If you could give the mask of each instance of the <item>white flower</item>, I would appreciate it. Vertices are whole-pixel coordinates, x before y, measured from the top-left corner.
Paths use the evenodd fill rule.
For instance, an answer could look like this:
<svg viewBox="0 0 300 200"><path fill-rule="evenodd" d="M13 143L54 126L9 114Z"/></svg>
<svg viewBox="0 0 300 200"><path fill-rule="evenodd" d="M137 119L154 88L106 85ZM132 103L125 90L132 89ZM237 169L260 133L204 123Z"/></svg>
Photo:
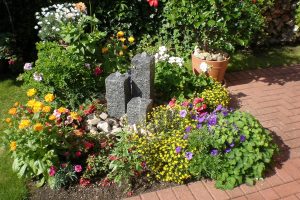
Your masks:
<svg viewBox="0 0 300 200"><path fill-rule="evenodd" d="M159 47L159 52L160 54L164 54L167 50L168 49L164 46L160 46L162 47Z"/></svg>
<svg viewBox="0 0 300 200"><path fill-rule="evenodd" d="M295 25L293 31L296 32L299 30L299 26L297 25Z"/></svg>
<svg viewBox="0 0 300 200"><path fill-rule="evenodd" d="M172 64L176 62L176 57L173 57L173 56L169 58L168 61L171 65Z"/></svg>
<svg viewBox="0 0 300 200"><path fill-rule="evenodd" d="M75 14L71 13L69 13L65 16L69 19L75 17Z"/></svg>
<svg viewBox="0 0 300 200"><path fill-rule="evenodd" d="M25 63L24 68L24 70L28 71L32 69L32 63Z"/></svg>
<svg viewBox="0 0 300 200"><path fill-rule="evenodd" d="M55 30L56 28L57 27L52 27L52 30Z"/></svg>
<svg viewBox="0 0 300 200"><path fill-rule="evenodd" d="M61 30L58 28L55 29L57 32Z"/></svg>
<svg viewBox="0 0 300 200"><path fill-rule="evenodd" d="M209 67L207 63L206 62L202 62L199 67L201 68L199 69L203 72L207 72Z"/></svg>
<svg viewBox="0 0 300 200"><path fill-rule="evenodd" d="M42 25L42 22L40 21L36 24L41 25Z"/></svg>
<svg viewBox="0 0 300 200"><path fill-rule="evenodd" d="M38 82L42 81L43 79L43 74L42 73L40 74L36 72L33 74L33 76L34 80Z"/></svg>
<svg viewBox="0 0 300 200"><path fill-rule="evenodd" d="M34 26L34 30L35 28L37 31L38 27L39 26Z"/></svg>

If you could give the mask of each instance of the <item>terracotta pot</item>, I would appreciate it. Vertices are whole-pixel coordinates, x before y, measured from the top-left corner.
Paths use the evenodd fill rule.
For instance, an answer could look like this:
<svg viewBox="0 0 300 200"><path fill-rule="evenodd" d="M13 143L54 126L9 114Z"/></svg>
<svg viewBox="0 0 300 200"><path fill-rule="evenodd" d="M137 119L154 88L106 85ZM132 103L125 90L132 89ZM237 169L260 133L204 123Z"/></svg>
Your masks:
<svg viewBox="0 0 300 200"><path fill-rule="evenodd" d="M193 72L197 75L203 72L201 71L200 67L201 62L205 62L211 67L209 71L208 70L208 75L212 77L218 81L222 83L224 80L224 78L225 72L228 66L229 60L229 58L223 61L211 61L203 60L197 57L195 57L192 53L192 66Z"/></svg>

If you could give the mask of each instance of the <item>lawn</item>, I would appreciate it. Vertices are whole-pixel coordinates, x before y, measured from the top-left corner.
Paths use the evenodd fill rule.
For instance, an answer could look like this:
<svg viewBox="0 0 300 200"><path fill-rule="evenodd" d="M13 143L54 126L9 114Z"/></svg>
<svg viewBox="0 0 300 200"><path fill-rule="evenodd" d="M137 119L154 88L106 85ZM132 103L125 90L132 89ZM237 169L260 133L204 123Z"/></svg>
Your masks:
<svg viewBox="0 0 300 200"><path fill-rule="evenodd" d="M2 144L0 139L0 158L1 162L0 167L0 200L15 200L26 199L28 193L25 182L24 180L18 178L16 174L12 170L11 165L12 167L12 162L9 156L5 151ZM1 118L0 125L0 134L1 136L1 131L5 128L5 124L4 124L2 119L7 116L7 111L10 107L15 101L24 101L26 97L25 97L23 92L18 83L14 81L16 77L5 75L0 75L0 114Z"/></svg>

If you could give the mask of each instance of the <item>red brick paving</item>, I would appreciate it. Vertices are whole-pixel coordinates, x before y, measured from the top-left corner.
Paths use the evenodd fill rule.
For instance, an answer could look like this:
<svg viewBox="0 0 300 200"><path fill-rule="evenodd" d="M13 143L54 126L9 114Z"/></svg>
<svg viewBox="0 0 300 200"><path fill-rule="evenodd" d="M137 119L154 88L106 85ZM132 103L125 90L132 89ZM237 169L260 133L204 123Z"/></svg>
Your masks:
<svg viewBox="0 0 300 200"><path fill-rule="evenodd" d="M154 192L142 194L136 197L128 198L127 200L201 200L217 200L228 199L245 200L243 199L266 200L279 199L300 200L300 65L294 65L296 66L278 68L254 70L242 72L235 72L226 74L227 85L233 98L233 102L237 103L241 110L249 112L257 118L265 128L269 129L277 135L282 144L282 154L281 158L282 166L278 165L273 172L271 170L265 179L257 182L255 186L247 186L244 184L232 190L225 191L216 189L213 181L201 181Z"/></svg>

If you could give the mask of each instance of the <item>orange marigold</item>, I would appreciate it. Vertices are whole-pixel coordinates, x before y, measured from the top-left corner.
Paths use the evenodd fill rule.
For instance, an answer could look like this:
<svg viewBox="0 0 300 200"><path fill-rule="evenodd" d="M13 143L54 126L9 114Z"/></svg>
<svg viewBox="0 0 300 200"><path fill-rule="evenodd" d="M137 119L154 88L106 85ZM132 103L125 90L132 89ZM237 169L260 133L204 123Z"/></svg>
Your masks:
<svg viewBox="0 0 300 200"><path fill-rule="evenodd" d="M42 131L43 129L43 125L40 123L36 123L33 127L34 130L37 131Z"/></svg>
<svg viewBox="0 0 300 200"><path fill-rule="evenodd" d="M17 145L16 141L12 141L10 144L10 149L11 151L15 151L17 146Z"/></svg>
<svg viewBox="0 0 300 200"><path fill-rule="evenodd" d="M9 109L8 113L11 115L15 115L17 112L17 108L16 108L12 107L14 108Z"/></svg>

